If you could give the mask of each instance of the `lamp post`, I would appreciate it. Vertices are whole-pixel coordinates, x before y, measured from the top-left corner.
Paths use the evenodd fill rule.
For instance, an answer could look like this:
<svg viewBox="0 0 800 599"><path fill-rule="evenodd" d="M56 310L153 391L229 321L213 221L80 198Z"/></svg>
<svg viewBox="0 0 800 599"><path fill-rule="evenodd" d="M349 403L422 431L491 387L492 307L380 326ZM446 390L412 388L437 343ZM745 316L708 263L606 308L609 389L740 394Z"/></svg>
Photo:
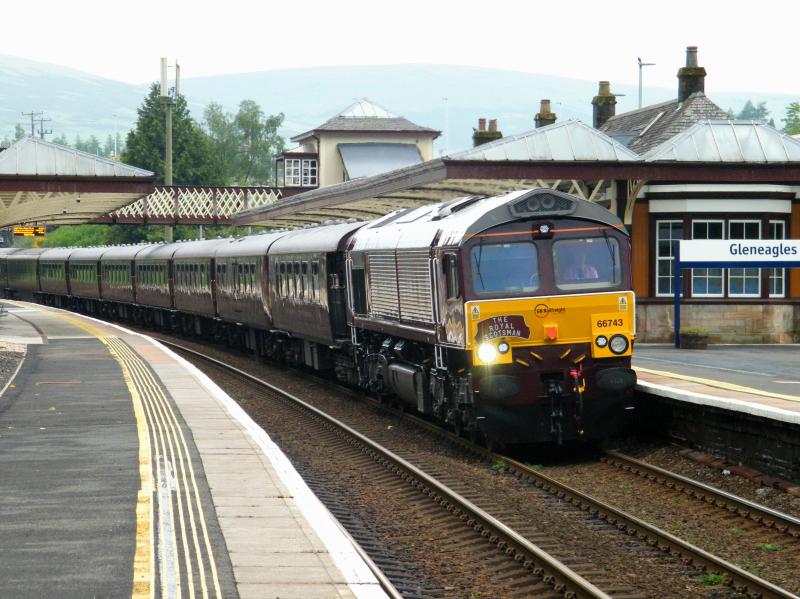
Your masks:
<svg viewBox="0 0 800 599"><path fill-rule="evenodd" d="M165 161L164 184L168 187L172 187L172 169L173 165L172 150L172 110L174 101L168 88L167 69L167 58L161 58L161 101L165 108L165 134ZM164 225L164 239L167 243L173 241L173 230L171 225Z"/></svg>
<svg viewBox="0 0 800 599"><path fill-rule="evenodd" d="M641 108L642 106L642 68L648 66L655 66L655 63L642 62L641 57L637 58L638 64L638 71L639 75L638 84L638 107Z"/></svg>

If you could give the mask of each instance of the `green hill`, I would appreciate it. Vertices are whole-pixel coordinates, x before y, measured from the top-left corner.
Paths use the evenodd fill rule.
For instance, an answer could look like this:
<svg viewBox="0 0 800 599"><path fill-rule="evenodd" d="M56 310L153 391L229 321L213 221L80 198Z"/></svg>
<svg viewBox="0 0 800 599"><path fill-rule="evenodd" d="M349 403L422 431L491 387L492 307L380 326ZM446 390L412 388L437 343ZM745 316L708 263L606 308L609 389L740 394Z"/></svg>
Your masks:
<svg viewBox="0 0 800 599"><path fill-rule="evenodd" d="M215 100L233 112L241 99L252 98L268 113L283 112L286 116L283 134L290 136L319 124L352 102L354 98L366 97L419 124L444 130L447 117L448 145L451 152L471 146L471 135L479 117L497 118L502 132L510 134L530 129L541 98L550 98L559 119L579 118L591 123L591 100L597 89L597 82L505 70L442 65L389 65L362 67L328 67L274 70L264 72L185 79L181 87L196 118L201 118L204 105ZM125 133L135 121L137 108L146 94L147 85L131 85L44 63L0 55L0 139L13 136L15 123L20 123L29 128L29 118L21 116L23 112L42 111L53 120L45 124L56 136L64 133L70 141L77 135L95 135L102 140L117 128ZM784 95L770 95L757 92L717 93L713 90L713 72L708 76L707 93L721 108L739 110L748 99L766 102L778 127L787 104L800 98ZM635 109L637 94L635 86L612 83L612 90L627 95L619 98L618 112ZM654 103L676 97L677 81L675 89L645 88L645 103ZM438 151L444 150L444 136L437 140Z"/></svg>

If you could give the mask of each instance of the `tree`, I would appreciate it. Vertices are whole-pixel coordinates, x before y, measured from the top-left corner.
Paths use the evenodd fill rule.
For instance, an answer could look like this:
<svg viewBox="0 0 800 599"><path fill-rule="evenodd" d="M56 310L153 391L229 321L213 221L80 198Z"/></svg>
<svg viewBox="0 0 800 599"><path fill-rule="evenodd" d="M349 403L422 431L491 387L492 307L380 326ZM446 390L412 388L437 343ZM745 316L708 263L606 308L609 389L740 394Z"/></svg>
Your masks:
<svg viewBox="0 0 800 599"><path fill-rule="evenodd" d="M18 141L22 139L26 136L26 131L24 127L19 123L18 122L15 126L15 141Z"/></svg>
<svg viewBox="0 0 800 599"><path fill-rule="evenodd" d="M749 120L767 124L769 117L769 111L766 106L766 102L760 102L756 107L751 100L747 100L743 108L736 116L737 120Z"/></svg>
<svg viewBox="0 0 800 599"><path fill-rule="evenodd" d="M800 102L792 102L787 106L786 113L786 117L781 120L785 123L782 131L788 135L795 135L800 134Z"/></svg>
<svg viewBox="0 0 800 599"><path fill-rule="evenodd" d="M56 137L52 140L53 143L65 146L70 146L69 142L65 134L62 133L62 134Z"/></svg>
<svg viewBox="0 0 800 599"><path fill-rule="evenodd" d="M213 151L226 184L231 184L237 180L236 171L239 149L241 145L238 132L233 122L233 116L229 113L224 112L222 106L215 102L211 102L204 111L204 124L212 144Z"/></svg>
<svg viewBox="0 0 800 599"><path fill-rule="evenodd" d="M266 115L256 102L248 99L241 102L236 115L225 112L219 104L211 103L206 109L204 116L205 127L211 139L215 155L219 161L226 181L243 185L262 184L269 184L273 182L273 163L275 155L284 150L285 142L277 132L283 121L284 114Z"/></svg>
<svg viewBox="0 0 800 599"><path fill-rule="evenodd" d="M265 116L259 105L254 100L243 100L239 106L239 110L234 120L236 127L240 133L242 146L240 151L237 171L241 179L240 184L267 183L272 181L273 163L275 154L284 150L284 142L277 132L284 118L283 112L277 115Z"/></svg>
<svg viewBox="0 0 800 599"><path fill-rule="evenodd" d="M173 108L173 183L188 185L219 185L223 182L221 172L213 154L211 142L203 130L191 119L184 96L179 96ZM125 153L120 157L123 162L153 171L156 175L156 183L164 184L165 128L165 110L160 98L159 85L153 84L148 95L139 109L136 127L127 134Z"/></svg>

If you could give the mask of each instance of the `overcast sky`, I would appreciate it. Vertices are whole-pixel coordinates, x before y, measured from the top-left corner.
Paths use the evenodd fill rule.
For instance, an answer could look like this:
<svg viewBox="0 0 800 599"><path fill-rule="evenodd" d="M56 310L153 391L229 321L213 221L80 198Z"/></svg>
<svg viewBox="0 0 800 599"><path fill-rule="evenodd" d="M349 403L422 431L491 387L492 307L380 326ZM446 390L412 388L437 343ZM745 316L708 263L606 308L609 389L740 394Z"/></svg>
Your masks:
<svg viewBox="0 0 800 599"><path fill-rule="evenodd" d="M800 18L800 3L796 0L671 0L666 2L614 0L368 0L144 0L121 2L110 0L27 0L23 2L4 1L0 52L78 69L97 75L137 84L157 80L160 56L178 57L185 77L308 66L413 63L455 64L501 68L591 80L607 79L621 83L637 83L637 56L656 65L645 69L645 85L676 87L676 69L683 64L686 45L698 45L700 64L708 70L707 90L800 93L800 55L795 38Z"/></svg>

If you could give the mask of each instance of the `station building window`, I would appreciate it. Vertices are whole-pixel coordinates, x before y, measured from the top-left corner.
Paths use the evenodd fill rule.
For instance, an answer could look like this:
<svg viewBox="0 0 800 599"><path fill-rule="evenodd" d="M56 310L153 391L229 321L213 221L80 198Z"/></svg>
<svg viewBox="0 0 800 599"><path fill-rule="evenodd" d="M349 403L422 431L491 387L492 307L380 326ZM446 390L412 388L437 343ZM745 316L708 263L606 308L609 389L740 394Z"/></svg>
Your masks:
<svg viewBox="0 0 800 599"><path fill-rule="evenodd" d="M761 271L757 268L730 268L728 274L728 292L730 297L761 297ZM757 220L732 220L728 222L729 228L728 238L734 240L761 239L761 222Z"/></svg>
<svg viewBox="0 0 800 599"><path fill-rule="evenodd" d="M318 185L318 161L315 159L285 159L284 164L285 186L291 186L314 187Z"/></svg>
<svg viewBox="0 0 800 599"><path fill-rule="evenodd" d="M672 296L674 292L673 288L674 264L674 242L683 239L683 220L661 220L656 222L656 291L658 296Z"/></svg>
<svg viewBox="0 0 800 599"><path fill-rule="evenodd" d="M787 227L786 220L769 219L765 214L765 218L695 218L688 222L675 217L655 220L655 237L655 291L657 297L671 297L673 293L674 255L674 242L683 239L738 240L785 239ZM690 277L691 296L699 298L782 298L786 296L786 269L732 268L696 268L684 273L684 279ZM688 235L683 231L688 226Z"/></svg>
<svg viewBox="0 0 800 599"><path fill-rule="evenodd" d="M780 298L785 297L785 269L772 268L767 270L768 274L768 282L769 297L774 298ZM786 225L785 221L770 220L768 224L769 228L767 238L773 240L786 239Z"/></svg>

